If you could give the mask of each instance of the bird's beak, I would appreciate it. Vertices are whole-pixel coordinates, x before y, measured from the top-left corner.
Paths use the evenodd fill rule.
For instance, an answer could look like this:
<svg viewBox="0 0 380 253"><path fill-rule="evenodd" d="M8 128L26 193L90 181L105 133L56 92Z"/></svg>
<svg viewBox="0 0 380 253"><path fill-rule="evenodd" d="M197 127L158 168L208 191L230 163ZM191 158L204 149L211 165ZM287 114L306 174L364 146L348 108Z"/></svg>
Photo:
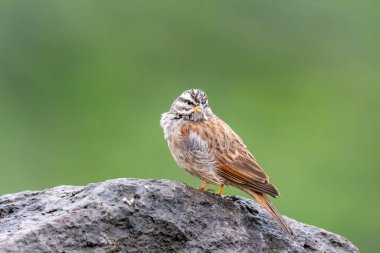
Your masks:
<svg viewBox="0 0 380 253"><path fill-rule="evenodd" d="M194 106L193 108L196 113L202 113L202 109L198 106Z"/></svg>

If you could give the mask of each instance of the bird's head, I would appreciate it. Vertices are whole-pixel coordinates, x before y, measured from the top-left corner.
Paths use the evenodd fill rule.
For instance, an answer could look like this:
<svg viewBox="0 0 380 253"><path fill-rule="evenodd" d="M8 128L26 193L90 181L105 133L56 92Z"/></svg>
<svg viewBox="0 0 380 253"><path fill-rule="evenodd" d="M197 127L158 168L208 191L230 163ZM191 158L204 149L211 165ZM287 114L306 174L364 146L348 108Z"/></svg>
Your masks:
<svg viewBox="0 0 380 253"><path fill-rule="evenodd" d="M208 99L206 94L202 90L198 89L191 89L183 92L173 103L171 107L170 112L174 114L179 118L181 118L193 121L197 121L208 120L209 117L212 116L212 111L208 104Z"/></svg>

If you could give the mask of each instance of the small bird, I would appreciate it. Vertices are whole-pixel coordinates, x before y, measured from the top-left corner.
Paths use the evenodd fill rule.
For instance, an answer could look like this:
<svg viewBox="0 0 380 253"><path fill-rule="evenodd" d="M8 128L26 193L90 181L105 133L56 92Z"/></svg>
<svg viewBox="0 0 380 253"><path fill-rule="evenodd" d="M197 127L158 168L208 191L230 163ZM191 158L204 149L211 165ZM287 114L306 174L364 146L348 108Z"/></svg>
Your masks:
<svg viewBox="0 0 380 253"><path fill-rule="evenodd" d="M257 202L261 204L285 231L289 234L293 234L292 230L268 199L267 194L273 197L279 196L279 192L275 186L270 183L268 177L247 148L240 137L223 121L213 113L208 103L207 95L201 89L192 89L184 92L173 102L169 111L162 114L160 124L164 131L164 136L174 159L181 168L205 182L198 188L204 191L208 184L219 185L218 195L222 194L223 186L230 185L238 188L255 198Z"/></svg>

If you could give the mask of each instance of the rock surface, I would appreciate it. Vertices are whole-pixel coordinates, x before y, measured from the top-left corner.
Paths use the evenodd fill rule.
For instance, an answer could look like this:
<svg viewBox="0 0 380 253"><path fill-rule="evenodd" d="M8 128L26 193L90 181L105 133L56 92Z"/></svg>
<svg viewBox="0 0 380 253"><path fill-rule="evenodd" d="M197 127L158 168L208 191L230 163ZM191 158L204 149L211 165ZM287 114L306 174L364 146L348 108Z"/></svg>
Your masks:
<svg viewBox="0 0 380 253"><path fill-rule="evenodd" d="M62 186L42 191L30 191L0 196L0 252L329 252L358 252L357 248L344 238L321 229L286 218L295 233L294 237L287 236L256 202L239 197L222 197L209 193L196 190L181 183L164 180L117 179L99 183L90 184L84 187L72 186Z"/></svg>

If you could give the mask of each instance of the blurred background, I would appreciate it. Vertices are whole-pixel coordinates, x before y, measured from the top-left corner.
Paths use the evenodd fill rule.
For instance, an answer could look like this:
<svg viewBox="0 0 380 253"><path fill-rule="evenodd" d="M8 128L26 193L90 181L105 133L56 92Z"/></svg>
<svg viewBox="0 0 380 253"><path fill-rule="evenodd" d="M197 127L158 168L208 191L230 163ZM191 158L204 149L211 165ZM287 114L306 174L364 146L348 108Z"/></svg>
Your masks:
<svg viewBox="0 0 380 253"><path fill-rule="evenodd" d="M380 19L378 2L370 1L197 1L89 1L0 1L0 195L25 190L38 190L59 185L80 185L122 177L173 179L197 187L201 183L178 168L170 155L159 124L160 114L168 110L173 100L183 91L190 88L201 88L207 92L212 109L240 135L282 193L282 197L273 201L282 213L300 221L318 226L347 237L364 252L376 252L380 246L379 234L380 118ZM247 196L238 190L227 188L224 193Z"/></svg>

